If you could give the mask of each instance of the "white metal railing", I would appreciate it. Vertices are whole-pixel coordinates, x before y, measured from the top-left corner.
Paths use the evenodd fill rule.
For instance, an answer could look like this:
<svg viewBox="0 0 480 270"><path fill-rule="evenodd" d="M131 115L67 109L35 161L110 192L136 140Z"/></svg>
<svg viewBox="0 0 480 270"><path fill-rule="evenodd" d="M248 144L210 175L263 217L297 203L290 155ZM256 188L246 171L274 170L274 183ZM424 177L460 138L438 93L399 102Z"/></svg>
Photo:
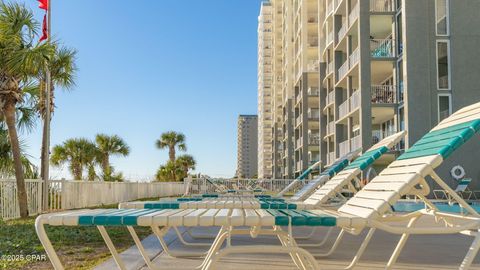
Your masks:
<svg viewBox="0 0 480 270"><path fill-rule="evenodd" d="M328 62L326 74L328 75L334 71L334 64L335 63L331 62L329 64Z"/></svg>
<svg viewBox="0 0 480 270"><path fill-rule="evenodd" d="M371 88L371 102L375 104L392 104L396 103L396 86L392 85L372 85Z"/></svg>
<svg viewBox="0 0 480 270"><path fill-rule="evenodd" d="M302 91L298 91L300 92L297 94L295 99L297 103L301 101L303 95Z"/></svg>
<svg viewBox="0 0 480 270"><path fill-rule="evenodd" d="M320 91L318 87L309 87L307 90L307 94L310 96L319 96Z"/></svg>
<svg viewBox="0 0 480 270"><path fill-rule="evenodd" d="M300 138L296 140L296 148L298 148L302 146L302 138Z"/></svg>
<svg viewBox="0 0 480 270"><path fill-rule="evenodd" d="M334 133L335 131L335 123L336 122L333 121L329 122L326 126L326 134L329 135Z"/></svg>
<svg viewBox="0 0 480 270"><path fill-rule="evenodd" d="M296 170L298 171L302 170L302 161L297 161L296 164Z"/></svg>
<svg viewBox="0 0 480 270"><path fill-rule="evenodd" d="M391 130L372 130L372 143L375 144L379 142L385 138L392 135L396 133L397 132L393 129Z"/></svg>
<svg viewBox="0 0 480 270"><path fill-rule="evenodd" d="M328 165L332 164L335 160L335 152L329 152L331 153L327 153L327 160L326 164Z"/></svg>
<svg viewBox="0 0 480 270"><path fill-rule="evenodd" d="M360 97L360 91L357 90L353 92L349 99L350 101L350 111L354 111L356 109L360 107L361 100Z"/></svg>
<svg viewBox="0 0 480 270"><path fill-rule="evenodd" d="M341 80L347 73L349 69L348 58L347 61L344 62L338 70L338 80Z"/></svg>
<svg viewBox="0 0 480 270"><path fill-rule="evenodd" d="M393 0L370 0L370 11L373 12L394 12L395 10L395 1Z"/></svg>
<svg viewBox="0 0 480 270"><path fill-rule="evenodd" d="M386 39L371 39L370 42L370 46L371 56L374 58L390 58L395 57L394 39L388 38Z"/></svg>
<svg viewBox="0 0 480 270"><path fill-rule="evenodd" d="M356 48L349 57L349 67L350 69L354 67L353 66L359 62L360 56L360 51L358 47L357 46L357 50Z"/></svg>
<svg viewBox="0 0 480 270"><path fill-rule="evenodd" d="M319 119L320 115L320 110L318 109L313 109L309 108L307 112L307 115L309 119Z"/></svg>
<svg viewBox="0 0 480 270"><path fill-rule="evenodd" d="M334 11L337 10L343 0L334 0Z"/></svg>
<svg viewBox="0 0 480 270"><path fill-rule="evenodd" d="M348 140L346 140L340 143L339 144L339 155L342 156L343 156L350 152L350 141Z"/></svg>
<svg viewBox="0 0 480 270"><path fill-rule="evenodd" d="M349 112L349 101L348 99L344 101L339 107L339 118L337 119L340 119L347 115Z"/></svg>
<svg viewBox="0 0 480 270"><path fill-rule="evenodd" d="M349 141L351 141L350 150L350 151L354 151L361 148L362 146L361 136L359 135L358 135L354 137Z"/></svg>
<svg viewBox="0 0 480 270"><path fill-rule="evenodd" d="M185 187L184 182L102 182L55 180L49 180L48 201L49 210L63 210L93 207L146 198L182 195L185 191ZM16 194L16 184L15 180L8 179L6 180L0 180L0 217L3 219L19 218L18 202ZM27 192L29 214L34 215L39 214L42 209L42 189L43 181L39 180L25 180Z"/></svg>
<svg viewBox="0 0 480 270"><path fill-rule="evenodd" d="M333 42L334 33L333 30L329 32L326 37L326 43L327 47L331 42Z"/></svg>
<svg viewBox="0 0 480 270"><path fill-rule="evenodd" d="M337 37L337 43L340 43L342 39L343 39L346 34L347 30L347 26L346 22L344 22L338 32Z"/></svg>
<svg viewBox="0 0 480 270"><path fill-rule="evenodd" d="M326 17L327 17L333 13L334 9L334 5L333 1L327 1L326 6Z"/></svg>
<svg viewBox="0 0 480 270"><path fill-rule="evenodd" d="M301 116L300 116L296 118L295 124L296 126L300 125L300 124L302 120Z"/></svg>
<svg viewBox="0 0 480 270"><path fill-rule="evenodd" d="M353 25L353 24L355 21L359 16L359 4L357 3L352 9L348 17L349 26Z"/></svg>
<svg viewBox="0 0 480 270"><path fill-rule="evenodd" d="M242 189L246 189L246 187L253 187L258 186L270 192L277 193L286 187L294 181L294 179L222 179L224 178L209 179L209 181L203 178L194 178L191 182L189 190L190 194L197 194L214 193L216 190L215 186L208 181L224 186L228 189L236 190L237 188ZM295 192L303 186L301 185L293 188L291 192ZM284 174L288 174L288 169L286 166L283 170ZM305 179L305 183L307 183L311 180Z"/></svg>
<svg viewBox="0 0 480 270"><path fill-rule="evenodd" d="M329 92L326 96L325 101L326 102L325 104L326 106L331 104L334 103L335 97L335 91L333 91Z"/></svg>

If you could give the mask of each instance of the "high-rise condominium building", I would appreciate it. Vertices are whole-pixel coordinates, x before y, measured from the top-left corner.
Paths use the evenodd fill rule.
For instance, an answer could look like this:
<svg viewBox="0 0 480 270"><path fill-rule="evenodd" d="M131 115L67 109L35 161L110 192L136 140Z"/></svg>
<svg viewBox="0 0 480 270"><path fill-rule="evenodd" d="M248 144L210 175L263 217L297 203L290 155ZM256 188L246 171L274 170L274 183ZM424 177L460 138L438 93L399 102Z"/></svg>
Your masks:
<svg viewBox="0 0 480 270"><path fill-rule="evenodd" d="M320 159L324 167L346 153L359 148L366 149L386 136L401 130L408 130L408 136L398 149L408 148L441 120L460 108L480 100L480 88L476 80L480 75L480 54L475 53L480 42L480 17L476 15L480 9L480 1L476 0L319 0L269 0L273 13L273 55L280 55L278 62L273 61L273 72L272 97L281 97L280 103L272 102L273 122L272 127L273 177L294 178L312 162ZM477 151L471 151L472 147L480 147L478 140L473 140L470 146L463 147L440 168L440 172L447 182L455 185L449 172L454 165L461 164L471 178L480 176L480 169L474 164L475 156L480 157ZM391 160L388 156L383 162Z"/></svg>
<svg viewBox="0 0 480 270"><path fill-rule="evenodd" d="M273 81L272 68L273 47L272 34L273 17L272 5L268 2L263 2L261 6L260 14L258 18L258 178L272 178L272 122L272 85Z"/></svg>
<svg viewBox="0 0 480 270"><path fill-rule="evenodd" d="M238 145L237 154L237 171L236 176L240 178L252 178L257 176L257 165L258 161L257 157L258 137L258 121L257 115L240 115L238 119L238 130L237 128L238 136L237 141Z"/></svg>

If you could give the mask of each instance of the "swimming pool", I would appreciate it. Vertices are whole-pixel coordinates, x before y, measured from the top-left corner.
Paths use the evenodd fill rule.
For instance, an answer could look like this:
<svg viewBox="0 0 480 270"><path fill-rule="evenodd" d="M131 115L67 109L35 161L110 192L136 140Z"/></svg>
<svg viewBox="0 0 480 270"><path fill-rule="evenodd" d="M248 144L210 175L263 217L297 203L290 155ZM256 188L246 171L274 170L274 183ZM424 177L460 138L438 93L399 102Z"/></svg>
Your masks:
<svg viewBox="0 0 480 270"><path fill-rule="evenodd" d="M421 202L409 201L401 201L392 206L395 212L411 212L423 209L425 208L425 204ZM438 207L439 211L457 213L466 212L465 210L461 208L457 203L450 205L446 202L441 201L434 202L434 204ZM480 212L480 204L478 203L470 203L471 206L478 212Z"/></svg>

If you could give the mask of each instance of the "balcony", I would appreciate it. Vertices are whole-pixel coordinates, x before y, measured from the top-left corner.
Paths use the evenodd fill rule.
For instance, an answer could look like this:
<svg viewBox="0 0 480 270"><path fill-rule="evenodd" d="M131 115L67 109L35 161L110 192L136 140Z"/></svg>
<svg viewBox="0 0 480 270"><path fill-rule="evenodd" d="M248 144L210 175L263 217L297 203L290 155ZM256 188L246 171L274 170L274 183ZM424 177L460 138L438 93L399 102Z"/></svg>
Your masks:
<svg viewBox="0 0 480 270"><path fill-rule="evenodd" d="M346 155L347 154L352 151L354 151L361 148L362 146L361 137L359 134L358 136L351 138L353 139L342 141L339 145L339 155L342 156Z"/></svg>
<svg viewBox="0 0 480 270"><path fill-rule="evenodd" d="M333 1L329 1L331 2L327 2L326 13L326 17L327 17L333 13L334 9L334 5Z"/></svg>
<svg viewBox="0 0 480 270"><path fill-rule="evenodd" d="M295 122L295 126L296 126L300 125L302 121L302 117L300 116L296 118Z"/></svg>
<svg viewBox="0 0 480 270"><path fill-rule="evenodd" d="M371 88L371 100L372 104L395 104L396 102L396 86L392 85L372 85Z"/></svg>
<svg viewBox="0 0 480 270"><path fill-rule="evenodd" d="M303 145L302 140L302 138L300 138L296 140L296 149L302 146Z"/></svg>
<svg viewBox="0 0 480 270"><path fill-rule="evenodd" d="M308 109L307 114L309 120L319 120L320 114L320 113L319 109Z"/></svg>
<svg viewBox="0 0 480 270"><path fill-rule="evenodd" d="M335 0L333 1L334 3L334 11L337 10L340 5L342 1L343 0Z"/></svg>
<svg viewBox="0 0 480 270"><path fill-rule="evenodd" d="M329 165L333 163L334 163L335 159L335 152L329 152L328 154L327 152L326 159L327 159L326 164Z"/></svg>
<svg viewBox="0 0 480 270"><path fill-rule="evenodd" d="M349 69L348 58L347 61L344 62L338 70L338 80L339 80L344 77L347 73Z"/></svg>
<svg viewBox="0 0 480 270"><path fill-rule="evenodd" d="M349 27L353 25L353 24L359 16L359 4L357 3L352 9L348 17Z"/></svg>
<svg viewBox="0 0 480 270"><path fill-rule="evenodd" d="M330 31L326 36L326 43L327 47L332 41L333 43L333 39L334 35L333 31Z"/></svg>
<svg viewBox="0 0 480 270"><path fill-rule="evenodd" d="M355 111L356 109L360 107L360 91L357 90L352 93L352 95L339 106L339 119L340 119L346 116L351 112Z"/></svg>
<svg viewBox="0 0 480 270"><path fill-rule="evenodd" d="M328 75L332 73L334 71L334 67L333 62L329 62L331 63L328 63L326 70L326 74Z"/></svg>
<svg viewBox="0 0 480 270"><path fill-rule="evenodd" d="M392 135L396 133L396 131L394 130L384 130L386 131L380 130L372 130L372 143L375 144L379 142L385 138Z"/></svg>
<svg viewBox="0 0 480 270"><path fill-rule="evenodd" d="M344 22L337 35L337 43L341 43L340 42L344 37L346 35L347 29L347 24Z"/></svg>
<svg viewBox="0 0 480 270"><path fill-rule="evenodd" d="M334 103L335 99L335 91L333 91L329 92L326 96L325 101L325 105L327 106Z"/></svg>
<svg viewBox="0 0 480 270"><path fill-rule="evenodd" d="M370 42L370 46L371 56L374 58L394 58L395 56L394 39L386 38L388 39L371 39Z"/></svg>
<svg viewBox="0 0 480 270"><path fill-rule="evenodd" d="M326 135L328 136L335 133L335 123L336 122L333 121L329 122L326 126Z"/></svg>
<svg viewBox="0 0 480 270"><path fill-rule="evenodd" d="M370 12L382 13L384 12L388 13L395 12L395 1L393 0L370 0Z"/></svg>
<svg viewBox="0 0 480 270"><path fill-rule="evenodd" d="M309 96L318 97L320 93L320 91L318 87L309 87L307 90L308 97Z"/></svg>
<svg viewBox="0 0 480 270"><path fill-rule="evenodd" d="M338 72L338 81L340 81L348 72L351 69L359 62L360 54L359 48L356 48L348 58L342 65L339 69Z"/></svg>
<svg viewBox="0 0 480 270"><path fill-rule="evenodd" d="M297 161L296 164L296 169L297 171L301 171L303 168L302 164L304 163L301 161Z"/></svg>
<svg viewBox="0 0 480 270"><path fill-rule="evenodd" d="M303 95L302 91L299 91L295 98L295 101L296 103L300 102L303 96Z"/></svg>

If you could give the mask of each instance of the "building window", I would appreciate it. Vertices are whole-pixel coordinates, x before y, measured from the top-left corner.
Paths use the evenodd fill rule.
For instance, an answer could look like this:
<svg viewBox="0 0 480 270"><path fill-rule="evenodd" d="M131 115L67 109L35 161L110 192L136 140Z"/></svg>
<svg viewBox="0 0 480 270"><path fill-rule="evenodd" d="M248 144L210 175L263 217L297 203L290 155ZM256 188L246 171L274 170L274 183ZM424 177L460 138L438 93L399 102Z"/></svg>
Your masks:
<svg viewBox="0 0 480 270"><path fill-rule="evenodd" d="M398 13L396 17L396 29L397 27L396 36L397 44L396 49L397 47L397 53L399 56L402 55L403 51L403 26L402 13Z"/></svg>
<svg viewBox="0 0 480 270"><path fill-rule="evenodd" d="M439 90L450 90L450 64L449 66L450 61L449 57L450 53L449 46L449 40L437 40L437 46L436 50L437 54L437 85Z"/></svg>
<svg viewBox="0 0 480 270"><path fill-rule="evenodd" d="M438 118L439 122L451 115L451 95L449 94L442 94L438 96Z"/></svg>
<svg viewBox="0 0 480 270"><path fill-rule="evenodd" d="M448 36L449 34L449 0L436 0L435 3L436 28L436 35L439 36Z"/></svg>

